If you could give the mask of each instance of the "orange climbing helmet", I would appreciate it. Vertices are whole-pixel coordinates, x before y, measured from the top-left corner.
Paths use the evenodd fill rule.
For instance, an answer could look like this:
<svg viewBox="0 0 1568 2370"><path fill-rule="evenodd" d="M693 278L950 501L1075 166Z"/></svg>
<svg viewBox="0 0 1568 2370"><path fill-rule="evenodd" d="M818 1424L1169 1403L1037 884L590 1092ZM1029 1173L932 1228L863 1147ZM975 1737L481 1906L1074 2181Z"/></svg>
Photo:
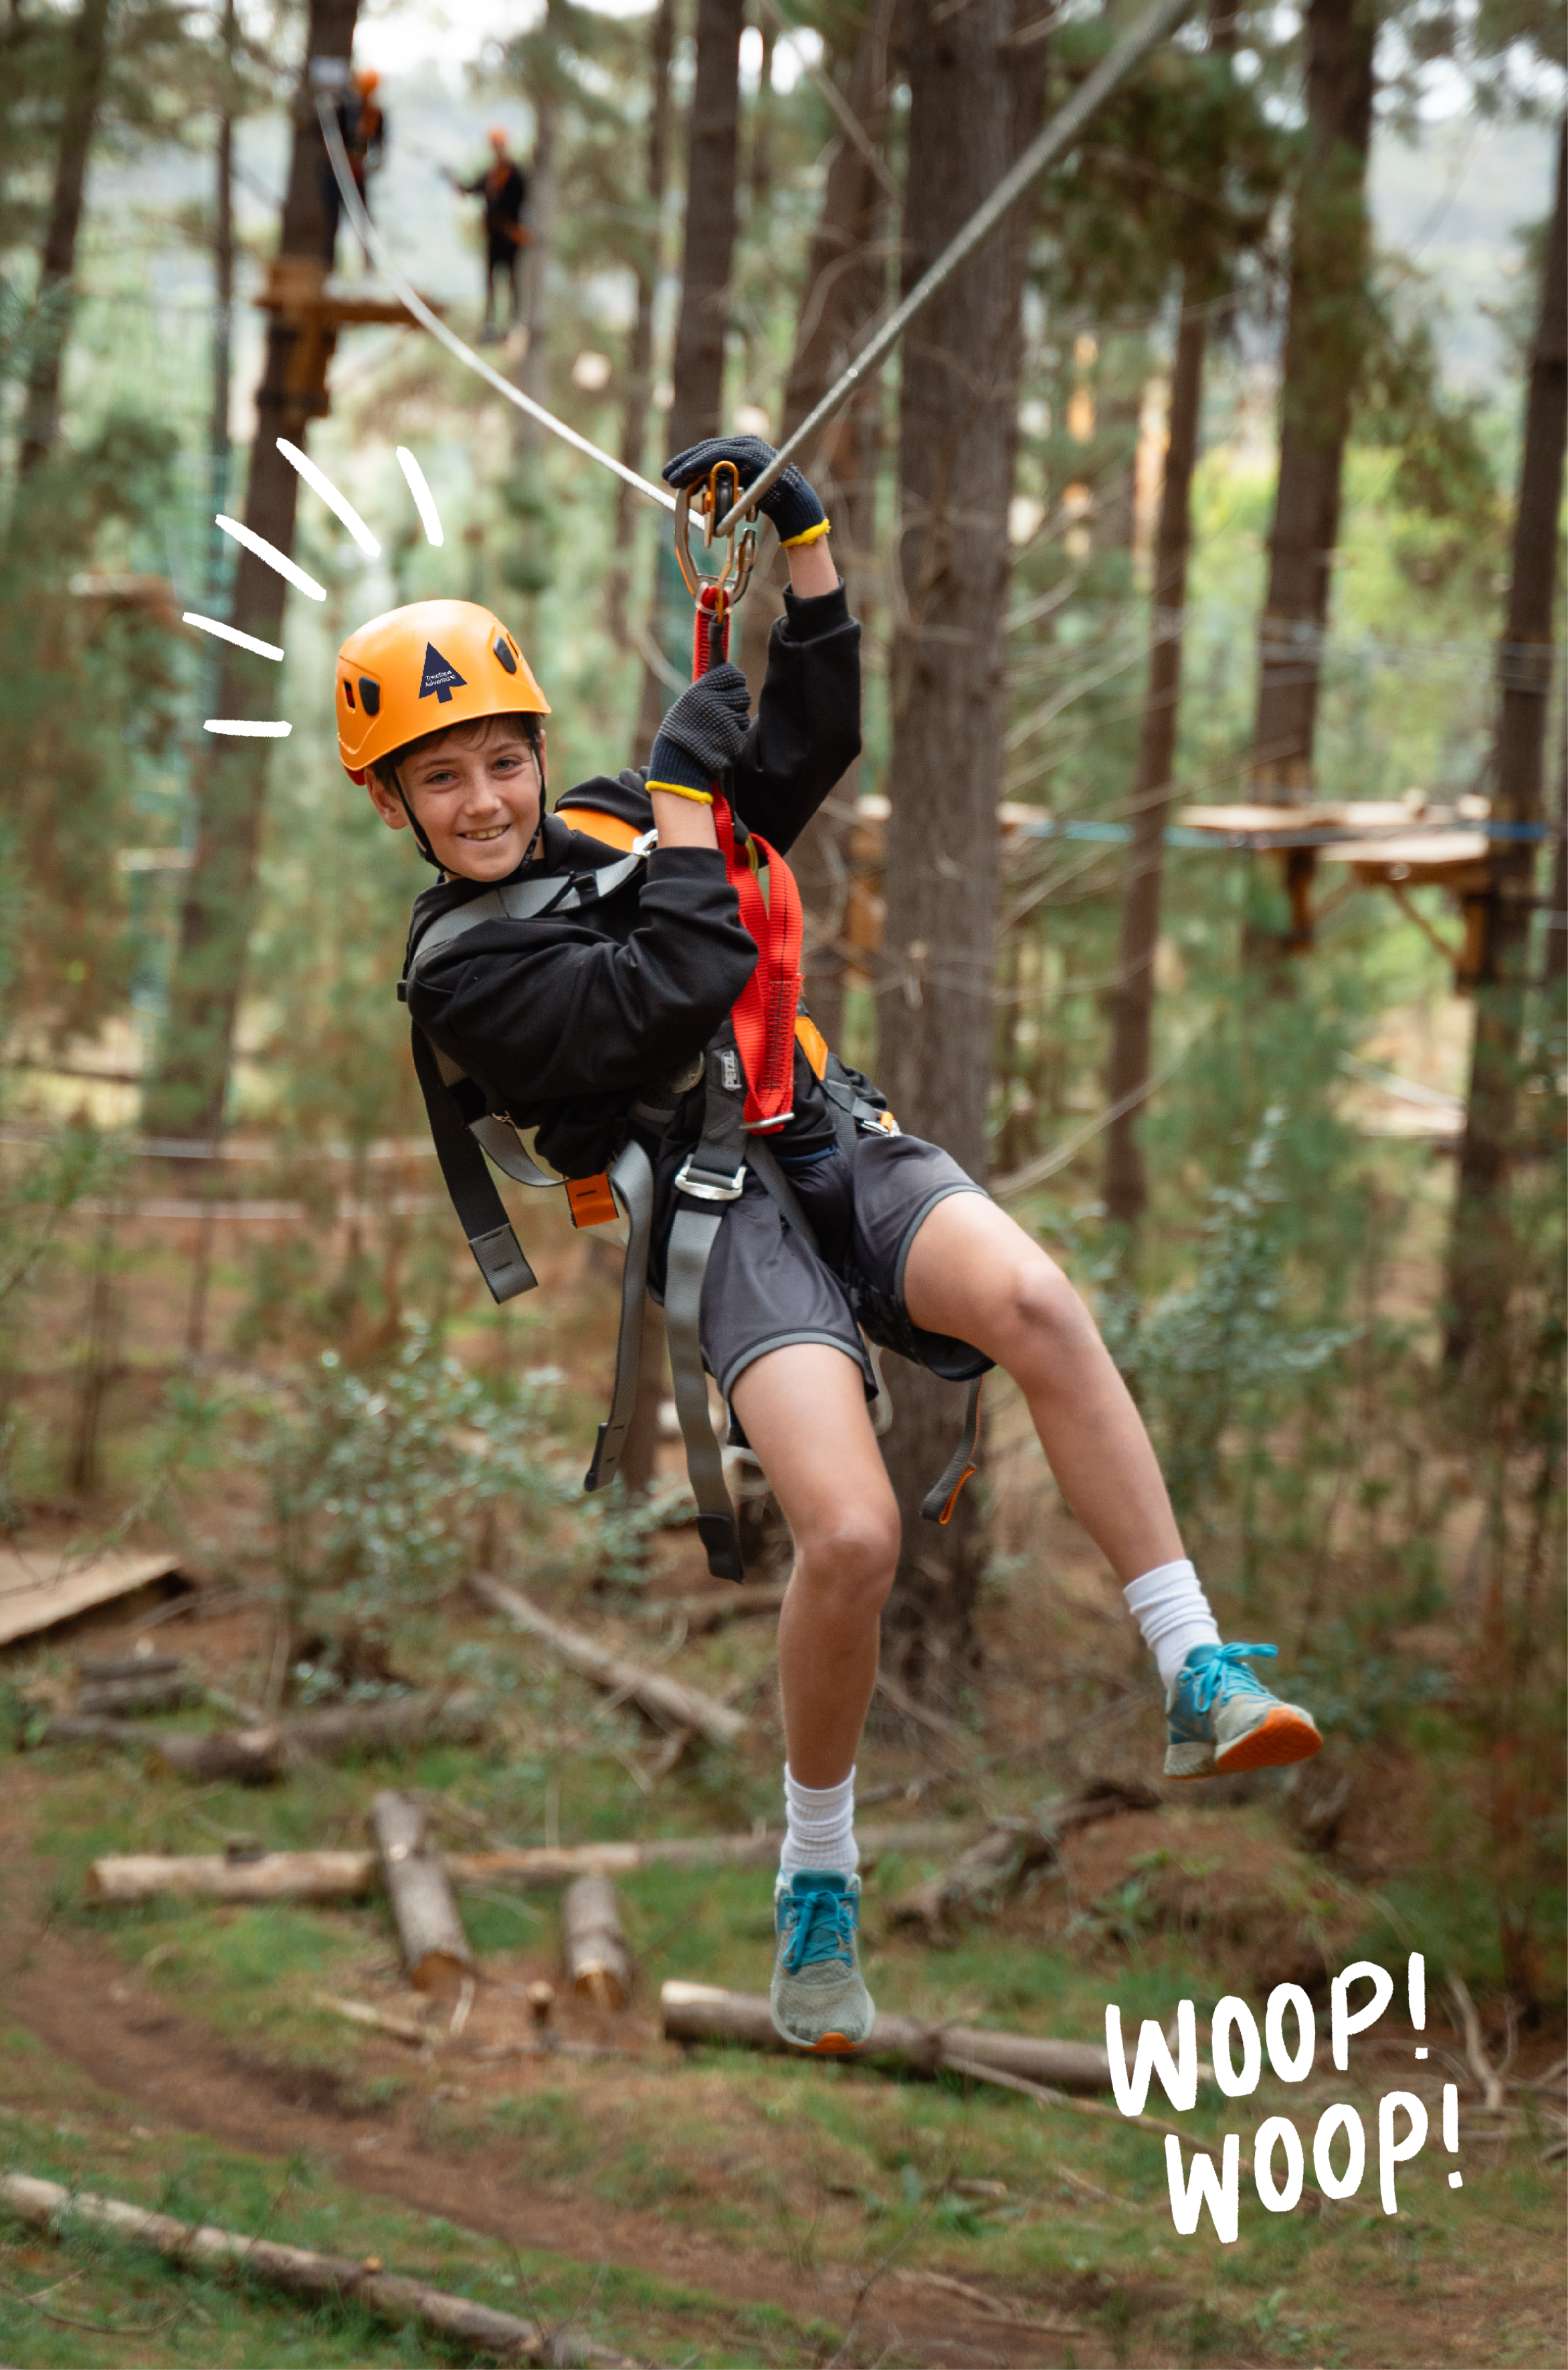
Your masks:
<svg viewBox="0 0 1568 2370"><path fill-rule="evenodd" d="M372 765L427 734L501 713L547 714L551 711L517 642L497 616L474 602L438 600L413 604L379 616L355 630L341 646L337 663L336 716L341 761L352 778L362 784Z"/></svg>

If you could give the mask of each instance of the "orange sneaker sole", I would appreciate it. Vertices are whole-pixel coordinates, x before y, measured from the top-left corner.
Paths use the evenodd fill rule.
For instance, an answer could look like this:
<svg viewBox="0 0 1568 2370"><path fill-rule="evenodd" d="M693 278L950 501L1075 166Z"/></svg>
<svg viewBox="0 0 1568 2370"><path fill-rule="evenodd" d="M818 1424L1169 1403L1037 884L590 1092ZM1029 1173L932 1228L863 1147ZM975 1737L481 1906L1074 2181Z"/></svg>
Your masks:
<svg viewBox="0 0 1568 2370"><path fill-rule="evenodd" d="M1279 1705L1271 1709L1258 1727L1216 1757L1216 1774L1227 1774L1260 1768L1288 1766L1310 1758L1321 1749L1323 1739L1307 1716L1290 1706Z"/></svg>
<svg viewBox="0 0 1568 2370"><path fill-rule="evenodd" d="M830 2032L820 2037L807 2054L852 2054L856 2045L838 2032Z"/></svg>

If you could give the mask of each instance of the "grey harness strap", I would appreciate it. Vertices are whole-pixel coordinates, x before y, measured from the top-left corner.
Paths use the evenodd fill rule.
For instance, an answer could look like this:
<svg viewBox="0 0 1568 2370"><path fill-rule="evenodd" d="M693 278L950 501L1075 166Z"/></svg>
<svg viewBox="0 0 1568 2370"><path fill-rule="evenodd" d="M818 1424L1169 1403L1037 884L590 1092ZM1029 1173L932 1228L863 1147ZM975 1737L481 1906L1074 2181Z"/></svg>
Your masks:
<svg viewBox="0 0 1568 2370"><path fill-rule="evenodd" d="M509 1118L489 1112L465 1121L452 1090L464 1083L467 1075L416 1027L413 1033L414 1057L444 1179L491 1294L499 1302L536 1284L485 1164L486 1157L514 1181L536 1189L554 1188L562 1180L534 1159ZM546 876L499 886L438 917L423 932L409 956L397 993L406 1004L408 985L433 953L484 923L500 919L529 919L574 905L579 908L612 894L636 875L646 861L647 847L640 840L628 855L590 873Z"/></svg>
<svg viewBox="0 0 1568 2370"><path fill-rule="evenodd" d="M727 1206L741 1198L750 1145L742 1125L745 1088L731 1028L727 1020L704 1056L704 1119L703 1137L676 1175L678 1199L667 1252L665 1312L674 1398L686 1452L689 1477L698 1509L697 1526L713 1576L739 1582L744 1578L738 1535L709 1407L700 1334L702 1292L708 1260Z"/></svg>
<svg viewBox="0 0 1568 2370"><path fill-rule="evenodd" d="M544 876L497 887L436 918L424 929L405 976L411 979L430 955L482 923L504 919L531 919L595 903L610 895L635 876L646 861L647 849L639 844L614 863L590 872Z"/></svg>
<svg viewBox="0 0 1568 2370"><path fill-rule="evenodd" d="M627 1215L629 1231L624 1263L621 1314L611 1407L607 1419L600 1426L594 1452L583 1486L590 1493L612 1481L635 1409L653 1206L653 1171L647 1154L635 1138L629 1140L608 1171L611 1186Z"/></svg>

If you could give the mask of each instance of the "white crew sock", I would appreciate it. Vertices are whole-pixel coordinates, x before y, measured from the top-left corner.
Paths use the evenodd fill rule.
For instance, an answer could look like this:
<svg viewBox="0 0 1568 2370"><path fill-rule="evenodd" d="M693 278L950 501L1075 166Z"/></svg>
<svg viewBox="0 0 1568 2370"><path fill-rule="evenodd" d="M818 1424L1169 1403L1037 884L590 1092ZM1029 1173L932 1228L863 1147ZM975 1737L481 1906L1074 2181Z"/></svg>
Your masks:
<svg viewBox="0 0 1568 2370"><path fill-rule="evenodd" d="M784 1775L786 1829L781 1858L781 1871L787 1879L800 1870L826 1870L848 1874L858 1870L859 1855L853 1831L854 1768L839 1785L818 1789L804 1787L795 1780L786 1765Z"/></svg>
<svg viewBox="0 0 1568 2370"><path fill-rule="evenodd" d="M1155 1656L1162 1684L1167 1692L1193 1646L1221 1643L1219 1632L1192 1562L1185 1559L1165 1564L1136 1579L1123 1591L1125 1604L1139 1624L1143 1640Z"/></svg>

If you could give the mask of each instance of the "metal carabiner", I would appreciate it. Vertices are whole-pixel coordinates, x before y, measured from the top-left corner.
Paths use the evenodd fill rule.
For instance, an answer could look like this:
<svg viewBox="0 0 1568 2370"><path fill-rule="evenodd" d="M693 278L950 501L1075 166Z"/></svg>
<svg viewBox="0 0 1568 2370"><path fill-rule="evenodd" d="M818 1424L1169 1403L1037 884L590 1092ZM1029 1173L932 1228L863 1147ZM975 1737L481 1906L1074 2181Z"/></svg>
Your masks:
<svg viewBox="0 0 1568 2370"><path fill-rule="evenodd" d="M696 600L704 585L713 585L730 608L744 595L754 562L758 535L756 519L750 516L724 540L727 546L720 572L715 578L704 577L692 558L690 545L690 523L693 507L704 526L704 550L712 550L716 523L732 510L743 491L735 463L721 459L704 479L678 490L674 523L675 553L687 590Z"/></svg>

